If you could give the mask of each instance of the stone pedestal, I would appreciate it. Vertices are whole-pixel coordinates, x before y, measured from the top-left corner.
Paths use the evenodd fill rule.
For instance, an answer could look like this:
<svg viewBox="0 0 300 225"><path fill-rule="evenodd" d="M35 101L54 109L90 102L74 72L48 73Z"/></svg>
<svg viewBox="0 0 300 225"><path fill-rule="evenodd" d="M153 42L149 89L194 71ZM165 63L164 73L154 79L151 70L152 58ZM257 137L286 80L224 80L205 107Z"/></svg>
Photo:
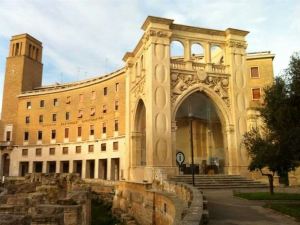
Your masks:
<svg viewBox="0 0 300 225"><path fill-rule="evenodd" d="M297 177L294 175L289 175L289 186L297 186Z"/></svg>
<svg viewBox="0 0 300 225"><path fill-rule="evenodd" d="M275 175L274 178L274 182L273 180L274 187L279 187L280 185L279 180L279 176Z"/></svg>

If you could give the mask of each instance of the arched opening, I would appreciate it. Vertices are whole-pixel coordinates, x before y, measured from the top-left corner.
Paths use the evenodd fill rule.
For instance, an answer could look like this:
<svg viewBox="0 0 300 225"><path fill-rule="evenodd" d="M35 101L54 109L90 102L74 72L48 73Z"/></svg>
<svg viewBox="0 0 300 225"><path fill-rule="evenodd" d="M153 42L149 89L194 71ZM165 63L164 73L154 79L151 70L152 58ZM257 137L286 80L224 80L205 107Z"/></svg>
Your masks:
<svg viewBox="0 0 300 225"><path fill-rule="evenodd" d="M172 41L171 44L170 50L170 54L171 58L176 59L183 59L184 57L184 48L183 44L179 41Z"/></svg>
<svg viewBox="0 0 300 225"><path fill-rule="evenodd" d="M220 65L224 64L224 53L221 47L217 45L212 45L211 48L211 63L216 64L220 64Z"/></svg>
<svg viewBox="0 0 300 225"><path fill-rule="evenodd" d="M193 61L194 59L194 61L199 63L203 63L205 62L204 57L204 49L201 44L197 43L193 43L195 44L192 44L191 49L191 57Z"/></svg>
<svg viewBox="0 0 300 225"><path fill-rule="evenodd" d="M10 158L9 154L6 153L2 155L2 164L3 166L2 165L3 176L9 176L10 159Z"/></svg>
<svg viewBox="0 0 300 225"><path fill-rule="evenodd" d="M213 101L208 96L203 93L198 91L193 93L184 100L179 107L176 114L176 124L177 128L176 133L176 152L182 151L185 156L185 161L180 171L185 174L189 174L192 173L192 162L194 162L194 168L195 174L215 174L224 173L225 162L226 158L224 144L223 127L219 113Z"/></svg>
<svg viewBox="0 0 300 225"><path fill-rule="evenodd" d="M146 109L143 101L139 100L135 116L135 148L136 164L141 166L145 166L146 164Z"/></svg>

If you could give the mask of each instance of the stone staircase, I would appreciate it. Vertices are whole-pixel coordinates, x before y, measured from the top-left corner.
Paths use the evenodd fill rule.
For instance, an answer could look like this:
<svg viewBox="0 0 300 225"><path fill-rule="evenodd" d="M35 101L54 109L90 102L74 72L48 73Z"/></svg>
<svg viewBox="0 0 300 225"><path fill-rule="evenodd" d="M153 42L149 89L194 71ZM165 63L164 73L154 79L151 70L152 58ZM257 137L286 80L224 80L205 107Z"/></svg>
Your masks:
<svg viewBox="0 0 300 225"><path fill-rule="evenodd" d="M268 186L269 185L256 181L237 175L195 175L195 186L200 189L229 189L250 188L267 188ZM170 179L171 181L189 183L187 184L192 184L192 175L180 175L173 177Z"/></svg>

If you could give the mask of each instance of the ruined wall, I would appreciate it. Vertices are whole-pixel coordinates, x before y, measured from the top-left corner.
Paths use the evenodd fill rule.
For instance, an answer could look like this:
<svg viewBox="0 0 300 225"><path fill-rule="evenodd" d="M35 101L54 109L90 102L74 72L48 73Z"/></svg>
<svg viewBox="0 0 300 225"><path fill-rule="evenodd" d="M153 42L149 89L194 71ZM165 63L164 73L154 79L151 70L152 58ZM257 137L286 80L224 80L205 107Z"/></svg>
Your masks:
<svg viewBox="0 0 300 225"><path fill-rule="evenodd" d="M7 181L4 185L4 190L0 194L0 225L83 225L90 225L91 217L91 203L89 194L90 192L89 188L83 183L77 175L71 174L31 174L22 181Z"/></svg>
<svg viewBox="0 0 300 225"><path fill-rule="evenodd" d="M134 217L139 224L144 225L154 224L159 225L182 225L187 224L191 225L195 224L199 224L205 220L204 215L207 215L203 206L204 202L202 194L197 189L185 184L181 184L165 181L163 183L159 184L155 182L152 184L126 182L122 182L117 186L113 204L114 210L120 210Z"/></svg>

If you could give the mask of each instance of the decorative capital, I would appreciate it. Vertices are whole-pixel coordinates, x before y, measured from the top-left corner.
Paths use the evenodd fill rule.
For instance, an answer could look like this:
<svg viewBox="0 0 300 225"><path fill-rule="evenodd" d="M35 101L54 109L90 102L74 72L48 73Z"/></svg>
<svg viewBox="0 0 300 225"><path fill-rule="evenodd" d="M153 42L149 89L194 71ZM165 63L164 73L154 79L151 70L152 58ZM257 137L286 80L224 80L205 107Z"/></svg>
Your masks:
<svg viewBox="0 0 300 225"><path fill-rule="evenodd" d="M171 36L171 32L169 31L163 30L152 29L148 30L145 34L144 38L147 42L148 41L150 37L166 38L170 38Z"/></svg>
<svg viewBox="0 0 300 225"><path fill-rule="evenodd" d="M247 47L247 43L246 41L234 40L230 40L227 42L227 46L233 48L241 48L246 49Z"/></svg>

